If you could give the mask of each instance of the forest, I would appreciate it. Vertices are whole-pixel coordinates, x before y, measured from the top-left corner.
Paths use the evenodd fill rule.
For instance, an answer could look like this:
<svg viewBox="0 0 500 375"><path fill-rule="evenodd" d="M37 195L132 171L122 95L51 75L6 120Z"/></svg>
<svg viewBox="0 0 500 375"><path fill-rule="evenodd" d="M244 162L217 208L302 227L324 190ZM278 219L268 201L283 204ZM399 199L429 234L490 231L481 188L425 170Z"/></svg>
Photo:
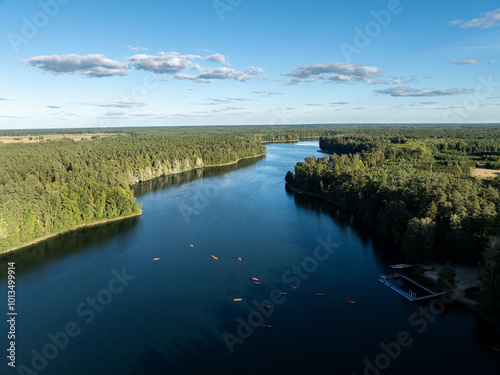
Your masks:
<svg viewBox="0 0 500 375"><path fill-rule="evenodd" d="M31 138L34 142L0 143L0 252L20 247L40 239L80 226L140 214L140 206L136 201L131 187L143 181L147 181L163 175L173 174L200 167L232 163L240 159L265 154L264 142L283 142L306 138L338 134L339 127L326 125L299 125L295 126L271 126L167 127L90 128L84 129L1 130L0 137ZM77 135L101 135L75 141L71 139Z"/></svg>
<svg viewBox="0 0 500 375"><path fill-rule="evenodd" d="M235 134L215 131L198 132L191 130L172 129L168 130L131 131L97 139L77 141L66 139L60 141L32 143L17 143L0 145L0 252L20 246L42 237L55 234L75 227L100 221L140 214L140 205L136 202L131 186L141 181L146 181L165 174L170 174L208 165L230 163L239 159L265 153L265 147L258 141Z"/></svg>
<svg viewBox="0 0 500 375"><path fill-rule="evenodd" d="M285 178L287 185L293 189L317 195L331 200L341 209L351 211L361 220L383 236L399 244L408 263L427 264L432 261L449 262L471 266L481 264L486 266L483 275L481 309L495 321L500 323L500 216L500 178L483 181L473 176L473 171L477 168L491 167L491 160L500 156L500 127L472 127L446 128L434 127L379 129L374 128L358 129L320 139L320 148L331 155L322 158L310 157L296 164L294 173L288 172Z"/></svg>

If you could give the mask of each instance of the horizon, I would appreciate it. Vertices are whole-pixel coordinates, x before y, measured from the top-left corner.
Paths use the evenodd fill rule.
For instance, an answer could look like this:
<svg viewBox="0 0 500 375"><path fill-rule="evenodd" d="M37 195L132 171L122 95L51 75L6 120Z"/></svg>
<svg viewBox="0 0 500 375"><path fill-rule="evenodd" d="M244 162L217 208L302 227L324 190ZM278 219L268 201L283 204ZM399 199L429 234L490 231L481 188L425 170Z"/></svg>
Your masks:
<svg viewBox="0 0 500 375"><path fill-rule="evenodd" d="M26 4L10 0L2 0L0 4L0 45L6 53L0 58L0 66L4 74L0 95L0 130L27 130L150 127L303 125L405 125L466 125L497 124L500 105L500 79L498 58L500 50L500 9L497 2L468 3L399 0L334 3L324 0L314 2L219 0L204 2L189 0L164 3L148 2L136 3L58 0L40 0Z"/></svg>
<svg viewBox="0 0 500 375"><path fill-rule="evenodd" d="M490 127L500 126L500 122L496 123L420 123L394 123L382 122L380 123L313 123L309 124L305 123L301 124L244 124L236 125L232 124L222 125L200 125L196 124L192 125L150 125L146 126L134 125L124 126L102 127L79 127L57 128L9 128L4 129L0 128L0 134L11 131L19 131L23 132L32 131L53 131L58 134L65 130L71 131L84 130L115 131L123 131L135 129L159 129L163 128L167 129L180 128L198 128L221 127L324 127L328 126L337 127L362 126L368 126L409 127L413 126L444 127L456 128L457 127L479 127L481 126Z"/></svg>

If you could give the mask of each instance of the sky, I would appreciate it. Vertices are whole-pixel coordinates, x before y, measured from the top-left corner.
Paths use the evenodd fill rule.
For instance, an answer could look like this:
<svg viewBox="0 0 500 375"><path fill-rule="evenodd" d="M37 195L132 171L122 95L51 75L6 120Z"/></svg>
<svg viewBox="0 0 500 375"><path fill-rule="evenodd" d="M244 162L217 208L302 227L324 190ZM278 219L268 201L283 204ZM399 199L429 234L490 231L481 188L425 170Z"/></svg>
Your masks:
<svg viewBox="0 0 500 375"><path fill-rule="evenodd" d="M500 5L499 1L431 0L303 0L119 0L0 0L0 129L20 129L94 127L220 125L260 125L345 123L500 123Z"/></svg>

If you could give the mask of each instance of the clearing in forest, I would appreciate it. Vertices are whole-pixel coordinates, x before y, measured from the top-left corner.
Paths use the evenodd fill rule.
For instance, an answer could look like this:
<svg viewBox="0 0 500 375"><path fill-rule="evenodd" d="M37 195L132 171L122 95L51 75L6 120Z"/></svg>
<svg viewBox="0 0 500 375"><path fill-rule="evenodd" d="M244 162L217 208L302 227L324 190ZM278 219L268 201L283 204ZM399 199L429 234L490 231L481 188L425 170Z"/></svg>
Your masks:
<svg viewBox="0 0 500 375"><path fill-rule="evenodd" d="M472 176L483 180L488 179L492 179L498 176L500 176L500 170L489 169L481 168L475 168L471 173Z"/></svg>

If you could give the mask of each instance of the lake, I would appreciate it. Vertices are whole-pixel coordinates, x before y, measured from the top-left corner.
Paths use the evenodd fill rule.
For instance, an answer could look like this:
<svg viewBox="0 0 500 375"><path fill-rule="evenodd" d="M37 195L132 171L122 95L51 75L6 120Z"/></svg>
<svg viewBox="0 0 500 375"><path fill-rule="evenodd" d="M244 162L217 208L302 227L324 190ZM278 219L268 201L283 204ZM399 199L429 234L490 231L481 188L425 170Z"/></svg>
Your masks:
<svg viewBox="0 0 500 375"><path fill-rule="evenodd" d="M499 374L500 353L491 348L499 345L498 338L472 312L450 299L411 303L378 282L379 274L392 272L388 265L405 261L392 244L373 235L349 215L318 199L294 194L285 190L285 173L309 155L321 156L317 142L301 142L294 144L268 144L266 156L242 161L235 165L198 170L143 183L135 189L144 210L140 217L75 231L2 257L1 274L2 311L7 312L6 262L16 262L16 369L7 366L8 360L2 355L1 373L96 375L105 374L399 374ZM0 341L4 350L8 348L6 319L4 314Z"/></svg>

